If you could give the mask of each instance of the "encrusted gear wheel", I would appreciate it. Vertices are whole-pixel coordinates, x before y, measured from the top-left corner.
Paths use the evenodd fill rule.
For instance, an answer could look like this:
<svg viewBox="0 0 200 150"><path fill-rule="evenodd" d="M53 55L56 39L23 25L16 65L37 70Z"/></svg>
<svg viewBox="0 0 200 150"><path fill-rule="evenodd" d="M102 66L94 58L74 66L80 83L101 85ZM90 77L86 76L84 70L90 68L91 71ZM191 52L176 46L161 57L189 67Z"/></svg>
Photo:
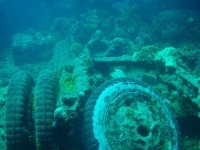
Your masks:
<svg viewBox="0 0 200 150"><path fill-rule="evenodd" d="M180 150L180 139L179 129L176 121L174 116L164 102L167 101L163 98L149 86L135 79L127 78L121 78L119 79L114 79L103 84L98 88L94 92L87 101L84 112L83 125L82 132L83 144L86 150L134 150L132 149L149 150L151 149L156 150Z"/></svg>
<svg viewBox="0 0 200 150"><path fill-rule="evenodd" d="M4 126L5 132L5 137L6 149L9 150L22 150L29 149L30 144L29 142L28 135L29 137L28 130L28 121L30 116L28 116L28 106L30 106L31 88L33 84L33 79L32 77L29 73L22 71L16 73L11 77L8 88L8 93L6 102L5 107L5 128Z"/></svg>
<svg viewBox="0 0 200 150"><path fill-rule="evenodd" d="M53 130L52 126L53 120L53 115L56 105L55 107L56 97L56 86L55 77L53 72L48 70L45 70L40 73L38 78L37 81L35 95L35 120L36 140L36 148L39 150L49 150L53 149Z"/></svg>

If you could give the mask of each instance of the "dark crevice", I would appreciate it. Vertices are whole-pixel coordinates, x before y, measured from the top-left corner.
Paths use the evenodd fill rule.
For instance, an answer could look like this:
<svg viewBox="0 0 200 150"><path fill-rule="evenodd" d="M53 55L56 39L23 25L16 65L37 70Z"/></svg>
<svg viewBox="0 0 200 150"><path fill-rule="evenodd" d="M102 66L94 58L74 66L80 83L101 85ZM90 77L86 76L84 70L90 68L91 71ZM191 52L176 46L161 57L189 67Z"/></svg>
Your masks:
<svg viewBox="0 0 200 150"><path fill-rule="evenodd" d="M182 136L188 136L192 138L200 138L200 118L197 117L199 116L189 115L191 116L180 117L182 118L177 118L178 124L179 122L180 131Z"/></svg>

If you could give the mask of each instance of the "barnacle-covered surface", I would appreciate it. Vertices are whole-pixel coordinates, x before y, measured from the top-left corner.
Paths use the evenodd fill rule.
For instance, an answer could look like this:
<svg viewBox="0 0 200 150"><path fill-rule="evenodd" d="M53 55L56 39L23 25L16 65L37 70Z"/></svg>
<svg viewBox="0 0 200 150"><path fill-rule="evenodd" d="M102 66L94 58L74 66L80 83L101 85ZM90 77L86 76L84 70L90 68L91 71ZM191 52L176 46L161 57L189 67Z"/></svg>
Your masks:
<svg viewBox="0 0 200 150"><path fill-rule="evenodd" d="M170 0L166 1L154 0L123 0L119 1L111 0L101 0L103 1L90 0L36 1L20 1L0 0L1 20L0 39L0 129L2 137L0 140L0 149L5 149L4 132L4 111L7 98L7 90L10 78L15 73L22 70L31 73L35 81L41 71L48 69L54 72L58 82L55 89L56 95L56 105L52 124L55 128L55 147L62 149L82 149L81 134L83 111L86 103L93 91L106 81L115 78L135 78L144 82L160 93L165 100L165 102L176 116L176 119L180 128L182 145L182 150L198 150L200 146L200 80L199 82L200 74L200 4L199 0L192 0L192 2L185 0ZM159 122L156 127L156 121L162 113L154 117L149 110L153 110L158 107L156 103L153 103L153 108L139 101L143 97L137 97L134 92L124 96L133 99L129 106L119 103L117 97L113 102L110 107L108 114L107 131L108 137L113 136L113 132L117 135L118 139L114 138L109 139L110 143L115 143L116 147L121 146L118 141L129 140L133 146L136 139L141 139L146 142L150 139L155 139L149 127L155 125L155 128L160 127L159 123L166 127L164 121ZM126 130L131 130L137 136L129 138L121 133L121 127ZM133 126L136 122L137 118L135 114L142 115L141 118L149 118L150 124L144 119L141 120L141 126ZM34 107L29 110L33 117L29 118L34 125ZM150 102L154 102L153 98L143 95ZM31 92L32 98L32 103L35 96L35 90ZM35 141L34 135L31 135L29 141ZM140 130L145 131L147 128L149 132L141 133ZM127 124L130 118L134 120ZM127 148L128 144L123 144ZM166 138L168 135L163 133Z"/></svg>
<svg viewBox="0 0 200 150"><path fill-rule="evenodd" d="M181 141L175 141L171 140L177 135L171 133L174 129L169 125L170 121L166 116L166 112L162 108L157 100L151 96L138 91L133 92L127 92L120 95L113 100L109 110L108 111L108 115L106 125L106 135L111 146L111 149L131 149L135 148L142 149L168 149L172 147L177 150L175 143ZM179 132L178 130L175 132Z"/></svg>

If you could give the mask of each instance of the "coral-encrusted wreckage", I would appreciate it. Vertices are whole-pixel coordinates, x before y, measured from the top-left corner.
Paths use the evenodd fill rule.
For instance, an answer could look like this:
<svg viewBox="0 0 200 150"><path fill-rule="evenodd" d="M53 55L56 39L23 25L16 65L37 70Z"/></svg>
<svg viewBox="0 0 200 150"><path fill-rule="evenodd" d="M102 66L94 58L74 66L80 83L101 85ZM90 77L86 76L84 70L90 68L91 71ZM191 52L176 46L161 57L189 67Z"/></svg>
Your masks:
<svg viewBox="0 0 200 150"><path fill-rule="evenodd" d="M7 150L127 150L198 150L200 146L200 64L200 47L199 43L200 31L200 13L187 10L167 10L156 12L149 1L148 7L144 7L139 3L135 2L132 6L124 11L118 10L113 6L111 10L102 9L98 10L89 8L80 14L69 17L62 17L54 19L52 26L45 32L39 32L32 29L14 35L9 55L4 58L0 58L0 129L1 134L0 149ZM139 11L150 11L148 19ZM114 1L102 1L109 5ZM91 0L90 3L98 3Z"/></svg>
<svg viewBox="0 0 200 150"><path fill-rule="evenodd" d="M103 149L109 150L122 149L170 149L177 150L180 148L179 133L179 128L177 127L177 123L173 115L166 104L164 99L150 87L137 80L126 78L120 78L118 79L114 79L101 85L91 96L89 100L87 101L84 114L83 127L83 139L84 145L86 149Z"/></svg>

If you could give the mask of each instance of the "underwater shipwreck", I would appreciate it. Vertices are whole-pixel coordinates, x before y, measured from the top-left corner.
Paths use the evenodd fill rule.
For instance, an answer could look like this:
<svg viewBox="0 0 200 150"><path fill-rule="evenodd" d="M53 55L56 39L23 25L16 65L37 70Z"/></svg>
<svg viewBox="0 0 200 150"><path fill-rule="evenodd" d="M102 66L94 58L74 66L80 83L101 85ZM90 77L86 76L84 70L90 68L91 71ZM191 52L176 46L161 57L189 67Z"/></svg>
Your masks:
<svg viewBox="0 0 200 150"><path fill-rule="evenodd" d="M157 0L128 3L132 7L127 7L122 11L110 1L104 3L112 5L112 9L94 7L94 2L90 0L91 6L87 5L88 9L82 12L78 11L70 17L60 17L55 19L49 28L42 31L38 31L31 28L13 35L9 50L3 51L0 60L0 129L1 133L0 144L0 150L111 150L200 150L200 144L200 37L200 13L195 10L178 9L174 3L166 3L165 10L160 10L155 4ZM60 10L63 5L59 5Z"/></svg>

